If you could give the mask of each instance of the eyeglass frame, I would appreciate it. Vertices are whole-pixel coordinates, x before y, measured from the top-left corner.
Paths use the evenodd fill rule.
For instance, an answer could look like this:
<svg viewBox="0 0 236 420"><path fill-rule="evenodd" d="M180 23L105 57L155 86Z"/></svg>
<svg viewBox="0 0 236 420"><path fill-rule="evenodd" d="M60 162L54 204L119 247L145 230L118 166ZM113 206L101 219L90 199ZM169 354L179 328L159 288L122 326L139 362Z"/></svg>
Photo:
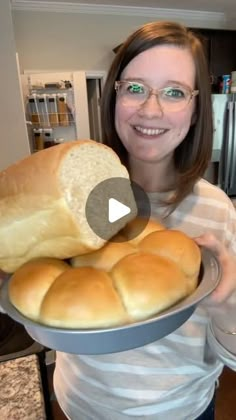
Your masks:
<svg viewBox="0 0 236 420"><path fill-rule="evenodd" d="M143 106L150 98L153 94L157 98L161 109L163 109L160 103L158 95L159 95L159 92L164 90L167 88L173 88L175 87L173 86L167 86L166 88L156 89L152 88L148 85L145 83L133 80L119 80L115 82L114 88L116 92L118 95L119 87L120 86L125 83L139 83L144 86L146 86L149 90L147 98L139 105L139 107ZM188 106L192 99L199 94L199 90L195 90L188 87L182 87L185 89L189 91L190 95L188 102L186 103L186 107ZM177 85L175 88L178 88ZM185 108L185 107L183 108L184 110Z"/></svg>

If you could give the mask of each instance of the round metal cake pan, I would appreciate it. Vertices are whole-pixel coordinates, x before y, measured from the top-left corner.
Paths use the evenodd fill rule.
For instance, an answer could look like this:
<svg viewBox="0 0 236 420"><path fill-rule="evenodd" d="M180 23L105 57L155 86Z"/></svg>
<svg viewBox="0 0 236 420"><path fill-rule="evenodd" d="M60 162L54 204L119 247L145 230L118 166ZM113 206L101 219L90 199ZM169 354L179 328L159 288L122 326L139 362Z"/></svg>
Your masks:
<svg viewBox="0 0 236 420"><path fill-rule="evenodd" d="M11 303L9 299L8 290L10 279L6 281L2 288L1 299L1 305L8 315L16 321L23 324L29 334L34 340L48 348L64 352L76 354L104 354L124 351L143 346L166 336L181 326L193 313L197 305L215 289L221 277L221 269L214 255L209 250L202 248L202 258L201 273L198 287L192 294L167 310L156 316L140 322L108 329L99 329L91 330L55 328L46 326L35 322L23 316Z"/></svg>

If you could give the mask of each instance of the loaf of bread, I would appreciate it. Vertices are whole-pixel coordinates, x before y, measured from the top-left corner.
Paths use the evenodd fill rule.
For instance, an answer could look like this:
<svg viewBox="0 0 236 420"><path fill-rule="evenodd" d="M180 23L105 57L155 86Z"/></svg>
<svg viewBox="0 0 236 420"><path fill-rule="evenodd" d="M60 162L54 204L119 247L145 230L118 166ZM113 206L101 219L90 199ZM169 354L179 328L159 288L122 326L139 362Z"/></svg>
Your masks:
<svg viewBox="0 0 236 420"><path fill-rule="evenodd" d="M38 152L11 166L0 173L0 268L5 272L11 273L18 269L21 265L34 258L47 257L65 259L100 248L105 244L106 240L98 236L90 227L87 221L85 211L87 198L95 186L102 181L115 177L121 177L129 180L127 169L121 164L120 160L113 150L106 146L91 140L81 140L61 144ZM125 218L118 219L116 223L110 224L110 231L106 235L108 239L116 234L130 220L135 217L132 213ZM130 194L129 200L136 206L131 188L125 193Z"/></svg>
<svg viewBox="0 0 236 420"><path fill-rule="evenodd" d="M84 329L107 328L143 320L155 315L168 308L187 296L197 287L201 260L200 250L196 243L184 233L166 229L158 224L152 221L153 232L149 233L135 245L129 242L109 242L99 250L71 259L71 265L59 267L62 271L57 275L59 261L55 261L55 271L46 270L45 258L27 263L14 273L9 286L9 296L12 303L20 312L42 324L55 327ZM35 310L30 302L35 301Z"/></svg>

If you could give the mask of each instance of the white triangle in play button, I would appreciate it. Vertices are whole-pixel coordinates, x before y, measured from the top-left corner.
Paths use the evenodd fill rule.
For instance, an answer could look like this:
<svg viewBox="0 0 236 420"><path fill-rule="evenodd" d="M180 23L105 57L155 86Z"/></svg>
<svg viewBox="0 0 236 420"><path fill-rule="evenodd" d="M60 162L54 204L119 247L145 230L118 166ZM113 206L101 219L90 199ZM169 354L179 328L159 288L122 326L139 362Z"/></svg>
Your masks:
<svg viewBox="0 0 236 420"><path fill-rule="evenodd" d="M108 204L108 218L110 223L113 223L125 216L129 214L131 211L130 207L129 207L125 205L119 201L113 198L110 198Z"/></svg>

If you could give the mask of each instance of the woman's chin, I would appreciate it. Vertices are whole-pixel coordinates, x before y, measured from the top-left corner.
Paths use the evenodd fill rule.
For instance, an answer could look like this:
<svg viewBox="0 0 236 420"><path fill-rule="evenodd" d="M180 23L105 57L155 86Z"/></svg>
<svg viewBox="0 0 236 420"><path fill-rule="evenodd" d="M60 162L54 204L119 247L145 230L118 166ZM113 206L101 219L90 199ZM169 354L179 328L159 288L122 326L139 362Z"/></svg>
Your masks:
<svg viewBox="0 0 236 420"><path fill-rule="evenodd" d="M144 162L151 163L157 163L161 160L161 156L157 153L153 151L154 152L148 151L141 151L137 153L137 151L136 150L133 154L132 152L130 153L131 159L132 159Z"/></svg>

